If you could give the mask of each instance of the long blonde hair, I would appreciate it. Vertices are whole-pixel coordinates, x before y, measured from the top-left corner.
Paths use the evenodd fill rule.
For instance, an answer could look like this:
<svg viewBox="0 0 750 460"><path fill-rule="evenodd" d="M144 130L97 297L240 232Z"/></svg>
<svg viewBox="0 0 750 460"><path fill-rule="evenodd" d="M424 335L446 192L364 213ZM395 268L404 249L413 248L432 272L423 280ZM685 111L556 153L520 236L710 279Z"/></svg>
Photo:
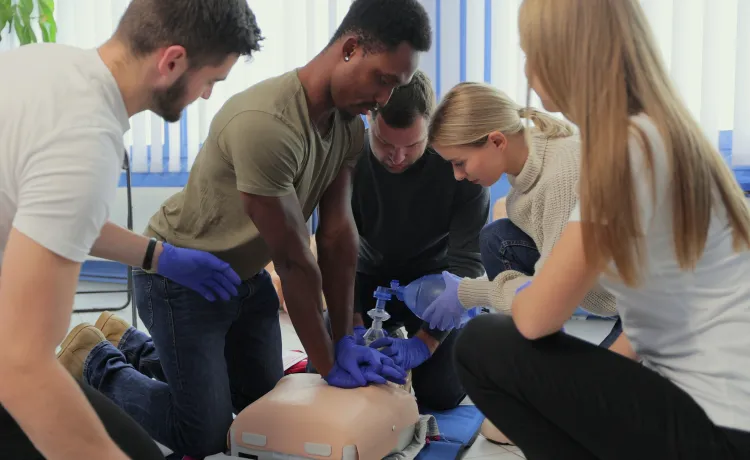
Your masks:
<svg viewBox="0 0 750 460"><path fill-rule="evenodd" d="M521 7L519 21L521 44L526 53L528 68L565 115L579 126L582 144L580 191L581 219L585 222L605 222L607 225L583 225L586 259L594 264L612 260L625 283L633 287L640 281L639 269L643 260L643 242L628 152L629 133L636 131L645 149L647 165L653 165L651 146L629 121L631 115L644 113L651 118L663 138L671 168L674 250L682 270L694 269L705 248L715 192L724 206L733 234L735 251L750 246L750 214L742 192L728 166L703 134L670 81L644 14L637 0L525 0Z"/></svg>
<svg viewBox="0 0 750 460"><path fill-rule="evenodd" d="M521 107L500 90L485 83L465 82L454 86L442 99L431 119L428 135L430 143L447 147L477 145L485 143L490 133L498 131L506 135L523 132L525 127L524 119L529 119L541 134L550 138L571 136L574 132L572 126L552 116L532 108Z"/></svg>

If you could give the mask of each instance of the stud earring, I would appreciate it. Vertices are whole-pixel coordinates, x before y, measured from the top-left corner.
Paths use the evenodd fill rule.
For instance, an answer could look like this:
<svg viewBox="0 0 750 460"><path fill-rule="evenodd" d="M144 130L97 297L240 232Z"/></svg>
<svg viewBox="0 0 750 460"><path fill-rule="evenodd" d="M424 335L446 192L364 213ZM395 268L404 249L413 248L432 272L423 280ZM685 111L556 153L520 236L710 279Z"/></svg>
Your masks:
<svg viewBox="0 0 750 460"><path fill-rule="evenodd" d="M348 56L347 54L344 58L345 62L349 62L350 60L349 54Z"/></svg>

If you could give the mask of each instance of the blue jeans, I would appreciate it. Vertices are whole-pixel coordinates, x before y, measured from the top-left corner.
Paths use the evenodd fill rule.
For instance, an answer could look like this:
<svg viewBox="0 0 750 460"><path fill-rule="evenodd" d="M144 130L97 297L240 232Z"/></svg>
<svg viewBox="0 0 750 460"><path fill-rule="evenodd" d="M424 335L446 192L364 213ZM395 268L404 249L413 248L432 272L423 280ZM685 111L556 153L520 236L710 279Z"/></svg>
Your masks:
<svg viewBox="0 0 750 460"><path fill-rule="evenodd" d="M195 292L160 276L137 271L134 276L136 306L141 319L152 337L132 327L127 330L117 348L107 341L95 346L84 364L84 379L92 386L110 398L142 426L152 438L179 454L200 458L227 450L227 433L233 420L232 416L271 390L283 376L281 333L279 321L279 301L269 274L265 270L238 287L238 295L228 301L209 302Z"/></svg>
<svg viewBox="0 0 750 460"><path fill-rule="evenodd" d="M500 273L506 270L512 270L520 272L528 276L533 276L535 272L535 265L540 258L540 254L532 238L506 218L497 220L485 226L480 233L480 243L481 259L488 277L491 281ZM618 338L622 330L621 322L618 317L612 330L600 345L607 348Z"/></svg>

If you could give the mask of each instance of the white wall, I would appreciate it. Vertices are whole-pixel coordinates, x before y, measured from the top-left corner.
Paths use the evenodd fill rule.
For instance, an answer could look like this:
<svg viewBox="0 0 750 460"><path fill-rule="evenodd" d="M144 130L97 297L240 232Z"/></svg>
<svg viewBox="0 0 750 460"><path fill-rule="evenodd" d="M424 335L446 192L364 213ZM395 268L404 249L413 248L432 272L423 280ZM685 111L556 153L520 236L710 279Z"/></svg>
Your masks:
<svg viewBox="0 0 750 460"><path fill-rule="evenodd" d="M138 233L143 233L149 220L167 198L181 189L164 187L150 188L138 187L132 189L133 219L133 230ZM117 195L117 200L111 214L111 221L126 228L127 222L127 196L125 187L119 187Z"/></svg>

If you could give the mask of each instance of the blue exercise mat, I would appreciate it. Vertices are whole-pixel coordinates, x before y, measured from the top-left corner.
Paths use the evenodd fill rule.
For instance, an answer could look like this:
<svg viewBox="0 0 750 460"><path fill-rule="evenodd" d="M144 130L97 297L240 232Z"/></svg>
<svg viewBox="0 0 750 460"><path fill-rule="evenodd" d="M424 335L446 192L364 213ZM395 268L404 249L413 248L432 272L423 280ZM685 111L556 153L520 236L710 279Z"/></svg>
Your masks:
<svg viewBox="0 0 750 460"><path fill-rule="evenodd" d="M485 416L473 405L466 405L447 411L438 412L434 411L423 411L424 414L430 414L435 417L440 433L440 440L430 440L416 458L416 460L455 460L467 449L472 445L479 431Z"/></svg>

